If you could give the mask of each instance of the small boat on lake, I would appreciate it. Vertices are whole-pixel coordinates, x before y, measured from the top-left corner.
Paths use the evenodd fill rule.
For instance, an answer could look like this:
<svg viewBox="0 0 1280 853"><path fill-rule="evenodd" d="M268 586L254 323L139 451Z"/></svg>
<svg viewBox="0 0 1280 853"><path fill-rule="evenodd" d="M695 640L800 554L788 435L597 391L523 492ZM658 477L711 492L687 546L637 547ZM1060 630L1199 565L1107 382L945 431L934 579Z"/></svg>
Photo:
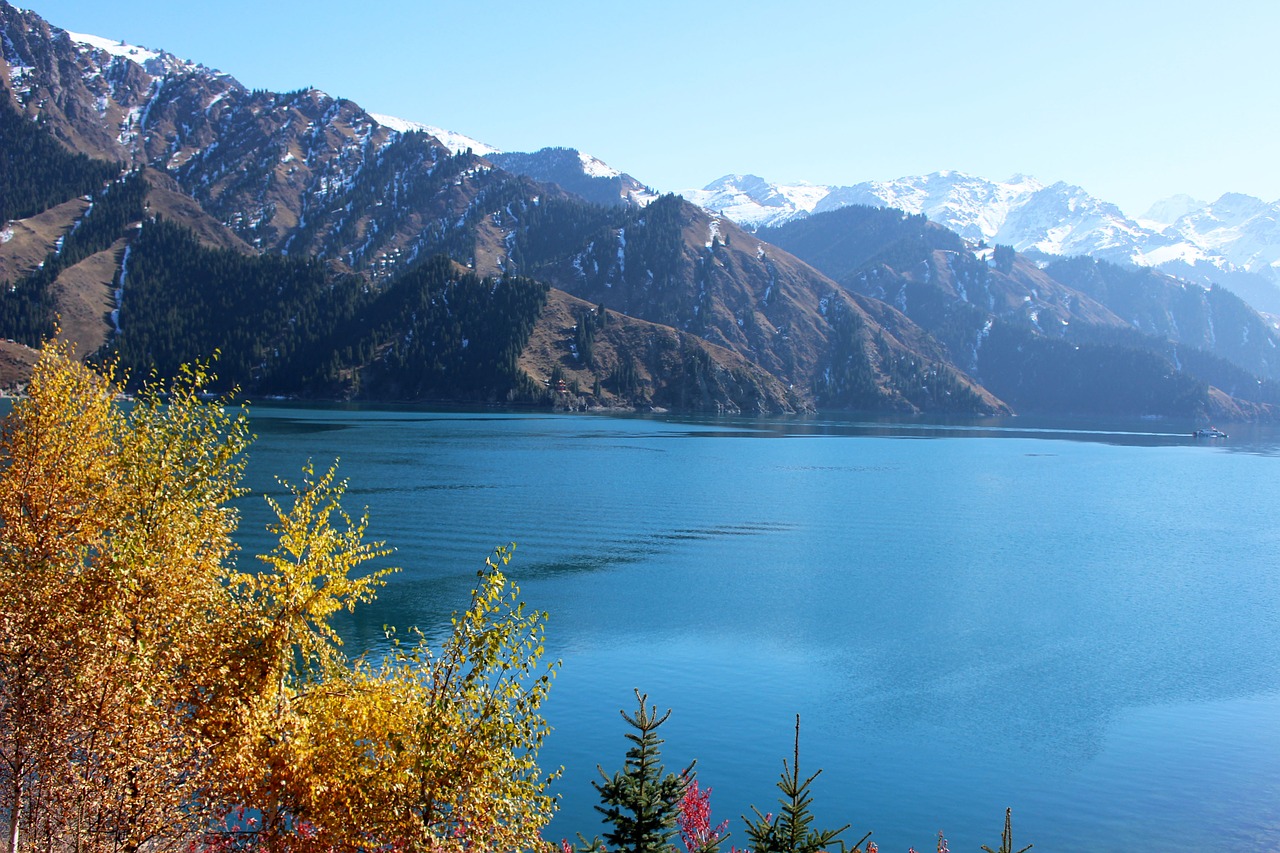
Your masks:
<svg viewBox="0 0 1280 853"><path fill-rule="evenodd" d="M1228 434L1214 427L1202 428L1196 430L1192 433L1192 437L1199 438L1209 438L1213 439L1220 438L1226 438Z"/></svg>

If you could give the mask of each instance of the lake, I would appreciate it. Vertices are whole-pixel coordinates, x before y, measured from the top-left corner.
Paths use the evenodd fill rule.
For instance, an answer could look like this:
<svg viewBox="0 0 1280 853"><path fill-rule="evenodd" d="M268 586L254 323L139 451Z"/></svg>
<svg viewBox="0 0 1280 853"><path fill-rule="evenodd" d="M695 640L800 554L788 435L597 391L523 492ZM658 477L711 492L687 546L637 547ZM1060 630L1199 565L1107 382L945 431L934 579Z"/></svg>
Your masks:
<svg viewBox="0 0 1280 853"><path fill-rule="evenodd" d="M930 850L941 828L957 853L999 844L1004 808L1013 807L1015 849L1033 841L1036 851L1259 851L1280 849L1280 531L1280 431L1234 427L1222 442L1189 439L1190 425L1160 421L1043 423L1020 418L950 424L809 418L771 420L256 407L250 485L280 493L271 475L295 479L309 457L322 469L337 456L350 483L347 509L369 506L372 535L396 547L400 567L378 600L341 625L351 649L377 648L384 624L414 625L439 638L494 545L518 542L510 573L531 606L549 611L548 656L564 661L544 711L555 728L540 757L544 768L563 766L562 805L548 837L600 833L591 779L621 767L626 745L619 709L635 710L634 687L674 714L663 728L665 765L675 771L697 757L700 784L712 787L713 818L731 818L732 843L747 844L739 814L777 810L775 782L791 752L795 714L802 715L801 770L825 769L812 788L820 824L850 824L849 843L871 829L882 851ZM252 554L264 546L262 502L247 500L243 541Z"/></svg>

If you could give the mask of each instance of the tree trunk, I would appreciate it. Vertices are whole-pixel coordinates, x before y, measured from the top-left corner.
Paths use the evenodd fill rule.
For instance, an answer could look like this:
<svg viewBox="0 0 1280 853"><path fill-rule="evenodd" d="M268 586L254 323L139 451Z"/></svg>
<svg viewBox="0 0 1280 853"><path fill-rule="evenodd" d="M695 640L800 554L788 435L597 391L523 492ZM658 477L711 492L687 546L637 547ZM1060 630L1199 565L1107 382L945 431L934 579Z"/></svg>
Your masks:
<svg viewBox="0 0 1280 853"><path fill-rule="evenodd" d="M22 805L22 783L21 774L15 773L12 785L13 789L12 794L13 799L10 812L10 819L8 845L8 853L18 853L18 849L20 834L20 821Z"/></svg>

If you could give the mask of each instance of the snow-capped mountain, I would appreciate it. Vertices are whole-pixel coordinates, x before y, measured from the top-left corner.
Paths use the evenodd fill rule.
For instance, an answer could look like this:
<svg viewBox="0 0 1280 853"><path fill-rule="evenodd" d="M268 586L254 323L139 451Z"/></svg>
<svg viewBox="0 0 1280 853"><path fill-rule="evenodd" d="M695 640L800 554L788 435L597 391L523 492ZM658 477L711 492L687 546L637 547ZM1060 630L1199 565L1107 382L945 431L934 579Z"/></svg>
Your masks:
<svg viewBox="0 0 1280 853"><path fill-rule="evenodd" d="M785 185L771 183L760 177L749 175L727 175L709 184L701 190L684 190L679 193L693 203L731 219L740 225L751 228L778 225L813 212L817 204L833 191L833 187L801 183Z"/></svg>
<svg viewBox="0 0 1280 853"><path fill-rule="evenodd" d="M684 191L686 198L749 227L768 227L850 205L898 208L913 214L922 214L971 241L1004 244L1034 255L1087 255L1108 261L1161 268L1192 279L1222 278L1233 286L1241 286L1241 273L1259 276L1271 284L1268 289L1252 283L1260 300L1272 296L1275 303L1260 307L1275 311L1280 298L1280 202L1268 203L1254 197L1231 193L1209 204L1181 194L1157 203L1139 219L1130 218L1115 205L1096 198L1080 187L1062 182L1046 185L1022 174L997 182L955 171L941 171L927 175L839 187L804 184L778 185L753 175L728 175L699 190Z"/></svg>
<svg viewBox="0 0 1280 853"><path fill-rule="evenodd" d="M1160 230L1176 221L1183 216L1207 206L1208 202L1193 197L1185 194L1177 194L1154 203L1138 221L1147 227Z"/></svg>
<svg viewBox="0 0 1280 853"><path fill-rule="evenodd" d="M1118 208L1090 196L1083 189L1060 182L1047 187L1032 177L1016 175L1000 183L954 171L939 172L889 181L870 181L850 186L778 185L752 175L727 175L701 190L685 191L686 198L750 227L775 226L805 215L821 213L852 205L897 208L912 214L922 214L971 241L1004 242L1021 251L1037 251L1049 254L1074 254L1096 249L1112 253L1136 250L1138 243L1148 238L1147 229L1127 219Z"/></svg>
<svg viewBox="0 0 1280 853"><path fill-rule="evenodd" d="M1171 239L1177 239L1200 250L1211 260L1217 255L1234 266L1253 272L1269 271L1274 275L1280 265L1280 202L1267 203L1257 198L1229 192L1212 203L1179 217L1163 234Z"/></svg>
<svg viewBox="0 0 1280 853"><path fill-rule="evenodd" d="M423 132L437 139L455 155L469 150L511 173L526 176L542 182L554 183L589 200L606 205L629 204L645 206L657 198L657 193L637 180L593 156L572 148L545 148L533 153L507 152L455 131L372 112L371 117L383 126L400 133Z"/></svg>
<svg viewBox="0 0 1280 853"><path fill-rule="evenodd" d="M928 175L885 182L869 182L847 187L836 187L816 204L812 212L819 213L854 204L878 207L895 207L911 213L922 213L971 241L990 240L1003 229L1011 214L1028 205L1045 187L1033 178L1017 175L1002 183L984 181L955 171L943 171Z"/></svg>

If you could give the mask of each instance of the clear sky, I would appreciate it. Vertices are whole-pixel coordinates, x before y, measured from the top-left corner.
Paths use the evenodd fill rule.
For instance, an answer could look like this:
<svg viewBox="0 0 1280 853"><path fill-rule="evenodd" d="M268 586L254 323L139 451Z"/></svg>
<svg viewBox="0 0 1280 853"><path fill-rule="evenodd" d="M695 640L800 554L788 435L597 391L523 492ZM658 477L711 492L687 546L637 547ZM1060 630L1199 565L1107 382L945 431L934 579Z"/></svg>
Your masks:
<svg viewBox="0 0 1280 853"><path fill-rule="evenodd" d="M312 85L375 111L452 129L505 150L531 150L550 145L575 146L663 191L699 187L727 173L753 173L772 181L846 184L954 169L997 180L1019 173L1077 184L1136 217L1154 200L1182 192L1210 201L1227 191L1280 199L1280 64L1275 60L1280 2L1192 2L923 2L693 2L592 0L500 2L361 0L215 0L182 4L167 0L17 0L59 27L162 49L228 72L249 87L285 91Z"/></svg>

